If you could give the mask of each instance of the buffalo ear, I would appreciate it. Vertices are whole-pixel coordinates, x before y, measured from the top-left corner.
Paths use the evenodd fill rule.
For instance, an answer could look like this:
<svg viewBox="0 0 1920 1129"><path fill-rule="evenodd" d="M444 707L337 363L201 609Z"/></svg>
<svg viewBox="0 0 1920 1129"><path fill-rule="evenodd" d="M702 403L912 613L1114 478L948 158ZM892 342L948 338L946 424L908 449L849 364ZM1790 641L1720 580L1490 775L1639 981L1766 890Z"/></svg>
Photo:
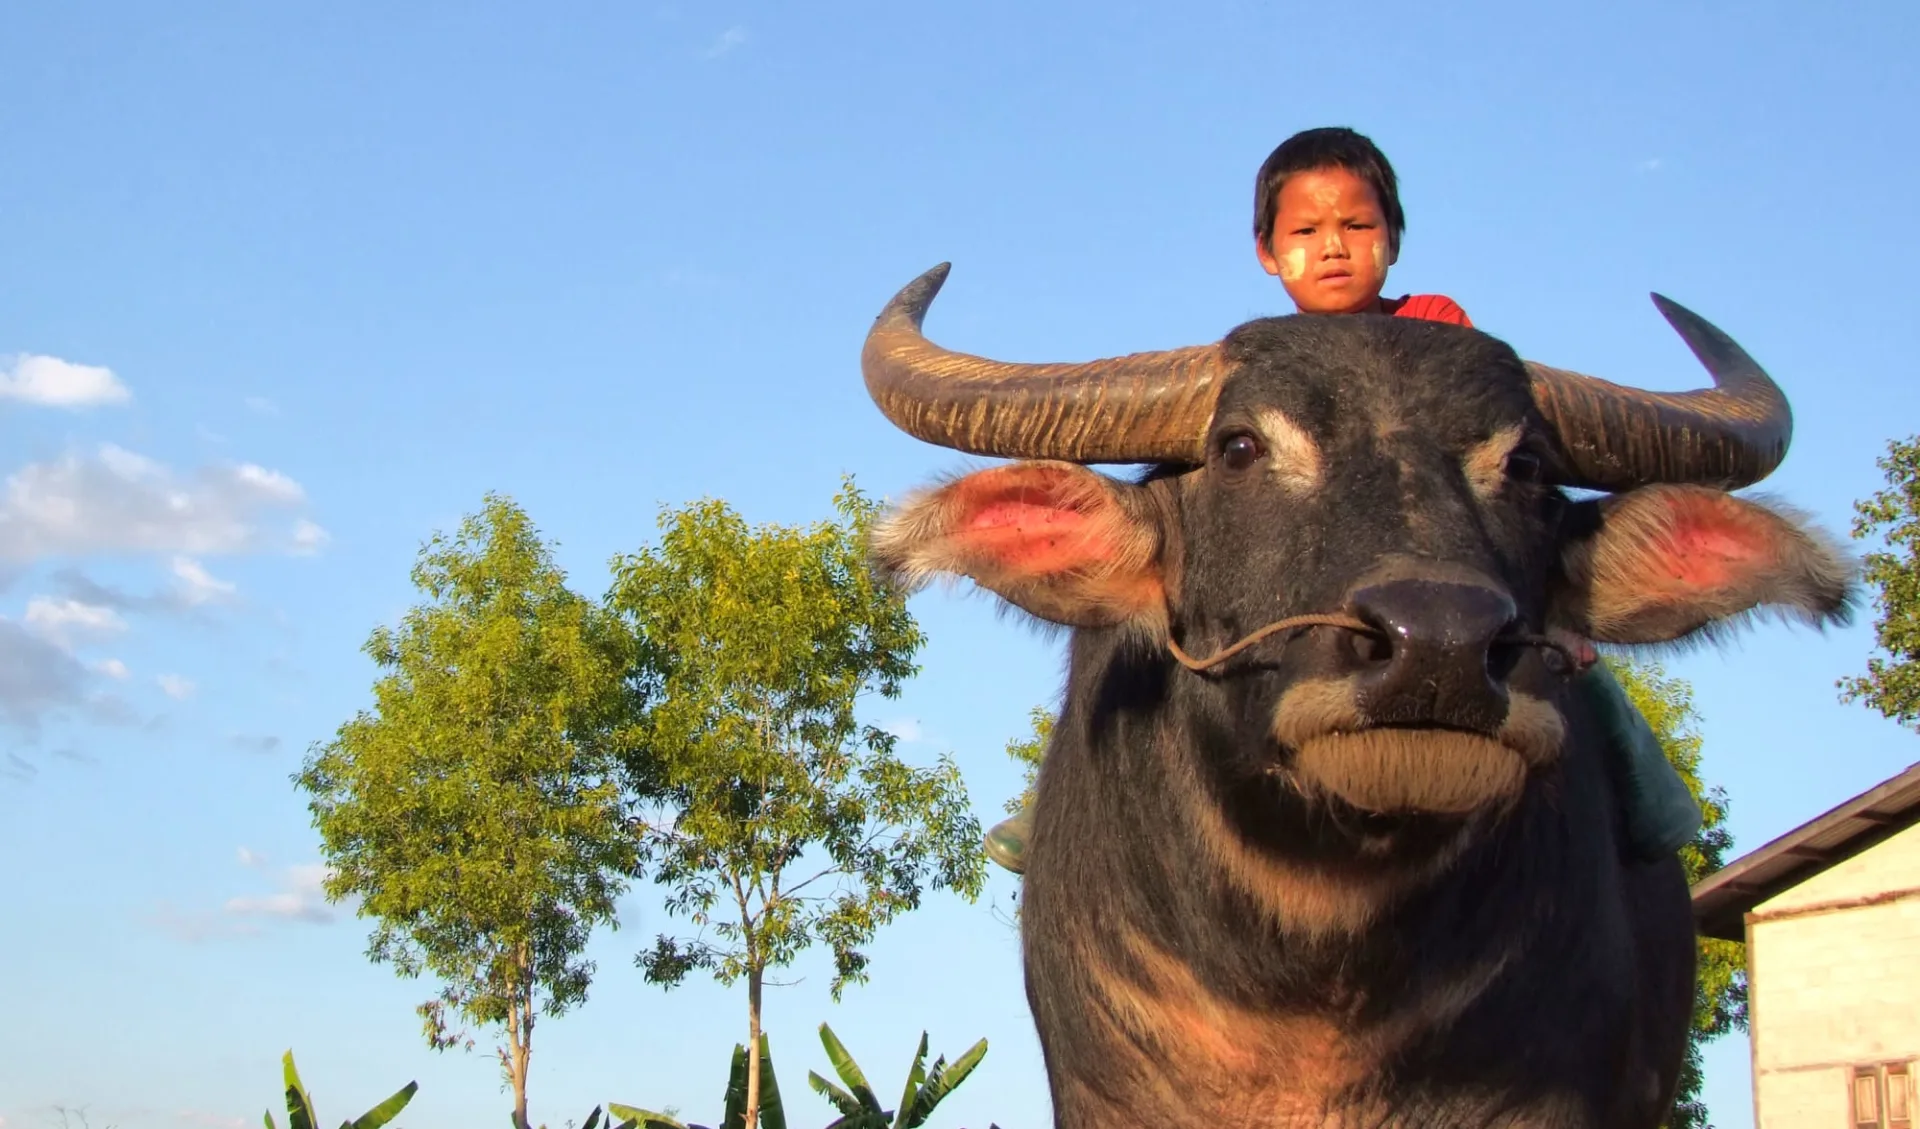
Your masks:
<svg viewBox="0 0 1920 1129"><path fill-rule="evenodd" d="M1587 527L1562 548L1566 586L1556 599L1554 618L1596 641L1623 644L1667 643L1754 614L1772 613L1820 627L1849 623L1858 594L1855 563L1826 535L1797 513L1780 506L1765 505L1704 486L1651 486L1575 507L1574 524Z"/></svg>
<svg viewBox="0 0 1920 1129"><path fill-rule="evenodd" d="M1080 466L1061 462L1018 462L970 474L911 497L874 529L871 554L882 571L911 589L939 576L964 576L1039 619L1066 626L1087 627L1145 621L1165 627L1166 598L1159 558L1162 538L1142 487L1122 483Z"/></svg>

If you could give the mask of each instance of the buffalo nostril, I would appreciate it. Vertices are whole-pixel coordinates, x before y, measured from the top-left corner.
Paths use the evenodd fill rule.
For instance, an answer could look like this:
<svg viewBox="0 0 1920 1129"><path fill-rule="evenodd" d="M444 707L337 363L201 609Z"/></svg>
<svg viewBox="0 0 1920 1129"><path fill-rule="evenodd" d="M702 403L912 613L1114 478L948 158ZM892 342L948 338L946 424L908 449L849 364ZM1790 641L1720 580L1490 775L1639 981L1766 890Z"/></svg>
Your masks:
<svg viewBox="0 0 1920 1129"><path fill-rule="evenodd" d="M1486 672L1490 681L1496 685L1504 684L1517 666L1527 644L1520 642L1497 639L1488 646L1485 662Z"/></svg>
<svg viewBox="0 0 1920 1129"><path fill-rule="evenodd" d="M1376 632L1350 631L1347 635L1347 645L1350 655L1363 665L1374 666L1389 662L1394 657L1391 636L1384 631Z"/></svg>
<svg viewBox="0 0 1920 1129"><path fill-rule="evenodd" d="M1347 643L1342 660L1355 666L1366 707L1374 717L1397 722L1436 721L1482 729L1496 725L1508 709L1506 682L1523 656L1521 637L1512 633L1518 617L1512 596L1494 585L1413 577L1363 586L1348 598L1354 616L1375 629Z"/></svg>

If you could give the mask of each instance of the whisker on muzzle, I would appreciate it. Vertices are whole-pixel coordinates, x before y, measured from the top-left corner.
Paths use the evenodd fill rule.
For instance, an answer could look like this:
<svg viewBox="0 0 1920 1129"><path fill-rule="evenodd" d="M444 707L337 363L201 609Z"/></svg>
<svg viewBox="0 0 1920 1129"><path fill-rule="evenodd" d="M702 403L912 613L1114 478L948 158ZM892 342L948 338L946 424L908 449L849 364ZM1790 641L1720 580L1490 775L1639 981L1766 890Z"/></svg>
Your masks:
<svg viewBox="0 0 1920 1129"><path fill-rule="evenodd" d="M1327 791L1364 810L1380 812L1416 811L1461 814L1517 797L1529 770L1557 758L1566 735L1565 717L1551 702L1529 694L1510 691L1508 712L1499 729L1488 735L1441 728L1374 727L1359 703L1359 695L1352 679L1315 679L1296 684L1283 695L1274 715L1272 735L1294 753L1293 771L1302 784Z"/></svg>

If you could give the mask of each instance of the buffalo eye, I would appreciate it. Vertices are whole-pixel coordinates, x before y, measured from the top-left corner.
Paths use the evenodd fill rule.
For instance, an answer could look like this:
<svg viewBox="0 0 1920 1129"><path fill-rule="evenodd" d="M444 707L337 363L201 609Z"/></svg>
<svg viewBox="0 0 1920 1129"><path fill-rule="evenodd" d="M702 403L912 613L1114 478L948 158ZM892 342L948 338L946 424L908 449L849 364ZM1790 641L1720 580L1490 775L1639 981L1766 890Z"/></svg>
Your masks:
<svg viewBox="0 0 1920 1129"><path fill-rule="evenodd" d="M1505 467L1507 475L1514 480L1531 483L1541 481L1544 464L1537 454L1523 450L1515 450L1507 456Z"/></svg>
<svg viewBox="0 0 1920 1129"><path fill-rule="evenodd" d="M1223 465L1230 471L1245 471L1266 453L1257 436L1244 432L1231 433L1223 439L1220 449L1220 458Z"/></svg>

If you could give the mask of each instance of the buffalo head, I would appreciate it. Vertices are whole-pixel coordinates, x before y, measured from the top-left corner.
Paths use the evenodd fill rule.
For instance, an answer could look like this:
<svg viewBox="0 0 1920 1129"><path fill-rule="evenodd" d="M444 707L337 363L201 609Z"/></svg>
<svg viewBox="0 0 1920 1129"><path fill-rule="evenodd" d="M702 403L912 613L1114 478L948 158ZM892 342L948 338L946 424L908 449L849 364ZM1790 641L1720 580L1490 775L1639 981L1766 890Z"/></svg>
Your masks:
<svg viewBox="0 0 1920 1129"><path fill-rule="evenodd" d="M1260 319L1238 327L1219 344L1077 364L1009 364L950 352L926 340L919 325L946 272L943 265L903 289L876 321L863 354L868 388L887 416L914 436L964 451L1022 459L950 481L907 500L875 534L875 559L905 584L962 575L1044 622L1114 631L1131 645L1186 657L1214 653L1276 621L1304 620L1188 677L1208 681L1196 769L1247 838L1274 839L1273 804L1331 807L1352 851L1384 851L1353 830L1424 817L1452 828L1514 802L1530 774L1560 754L1567 724L1560 690L1587 643L1669 644L1764 610L1818 624L1846 621L1853 596L1852 567L1827 538L1785 509L1728 493L1765 477L1784 456L1792 427L1785 397L1736 342L1675 303L1655 300L1715 379L1713 390L1659 395L1524 361L1496 338L1460 327L1381 317ZM1137 481L1100 475L1080 463L1152 463ZM1295 834L1325 836L1329 821L1303 820Z"/></svg>

